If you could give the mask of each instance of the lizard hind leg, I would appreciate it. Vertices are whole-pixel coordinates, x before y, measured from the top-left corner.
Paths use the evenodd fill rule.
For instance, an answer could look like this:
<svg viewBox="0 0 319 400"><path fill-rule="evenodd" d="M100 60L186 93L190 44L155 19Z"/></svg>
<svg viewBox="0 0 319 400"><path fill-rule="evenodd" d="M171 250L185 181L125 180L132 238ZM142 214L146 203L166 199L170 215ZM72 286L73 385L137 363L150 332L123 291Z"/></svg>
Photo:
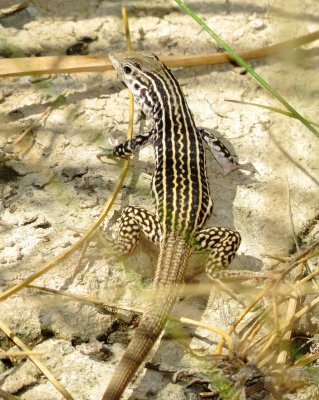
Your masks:
<svg viewBox="0 0 319 400"><path fill-rule="evenodd" d="M119 226L117 238L117 245L123 254L128 254L132 252L138 244L141 233L149 240L156 245L159 245L161 234L161 223L156 215L143 208L132 206L128 206L123 209L120 217L118 221L118 226Z"/></svg>
<svg viewBox="0 0 319 400"><path fill-rule="evenodd" d="M240 244L241 240L240 234L237 231L222 227L210 227L197 232L194 238L194 251L210 251L210 254L206 262L206 274L212 279L217 279L226 277L230 277L233 273L238 274L238 271L224 271L228 267L233 259Z"/></svg>

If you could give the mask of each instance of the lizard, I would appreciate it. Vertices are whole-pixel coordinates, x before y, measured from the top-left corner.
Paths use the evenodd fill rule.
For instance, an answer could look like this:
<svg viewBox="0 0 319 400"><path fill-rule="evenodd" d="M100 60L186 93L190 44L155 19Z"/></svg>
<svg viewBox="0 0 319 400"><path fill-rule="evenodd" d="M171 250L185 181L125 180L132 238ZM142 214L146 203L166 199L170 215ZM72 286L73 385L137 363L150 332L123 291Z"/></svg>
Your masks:
<svg viewBox="0 0 319 400"><path fill-rule="evenodd" d="M150 52L120 52L108 55L119 77L133 94L135 102L139 104L144 114L152 119L153 127L148 132L144 132L114 147L113 154L119 157L128 157L147 143L153 144L155 156L155 169L152 179L152 191L155 201L155 214L136 206L128 206L123 209L119 221L118 246L125 255L133 251L137 244L141 233L159 247L159 254L149 301L134 335L117 367L103 396L103 400L119 400L164 329L170 313L178 298L188 261L192 251L209 250L210 254L206 263L206 271L211 278L215 279L222 275L233 259L241 241L240 232L224 227L214 227L204 228L205 223L212 213L213 207L206 167L205 150L207 146L227 173L240 167L228 150L213 134L201 128L197 128L183 93L172 71L160 61L156 55Z"/></svg>

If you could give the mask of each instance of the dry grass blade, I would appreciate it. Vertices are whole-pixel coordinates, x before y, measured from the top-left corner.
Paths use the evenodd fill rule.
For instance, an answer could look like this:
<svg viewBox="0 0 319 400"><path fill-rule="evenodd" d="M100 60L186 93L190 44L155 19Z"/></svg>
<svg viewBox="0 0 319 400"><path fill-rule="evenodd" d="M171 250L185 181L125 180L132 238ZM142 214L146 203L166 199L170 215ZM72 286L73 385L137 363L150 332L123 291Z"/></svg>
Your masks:
<svg viewBox="0 0 319 400"><path fill-rule="evenodd" d="M277 147L283 154L286 157L301 171L318 186L319 186L319 180L309 172L297 161L292 157L290 155L277 140L274 135L272 135L269 131L269 135L270 137Z"/></svg>
<svg viewBox="0 0 319 400"><path fill-rule="evenodd" d="M40 114L40 115L29 127L24 130L18 138L14 140L13 145L14 146L21 142L25 137L28 134L39 124L47 119L50 114L55 107L59 99L63 97L68 93L65 89L54 101L52 101L50 105L46 108L44 112Z"/></svg>
<svg viewBox="0 0 319 400"><path fill-rule="evenodd" d="M282 342L290 340L292 332L291 330L294 317L297 308L297 304L298 300L294 295L289 298L288 304L285 321L290 325L290 329L284 334L282 338ZM291 201L289 183L287 179L287 194L288 204L289 218L292 232L296 248L300 251L297 239L294 225L291 205ZM282 349L279 354L277 361L280 364L285 364L287 359L288 354L286 349ZM300 263L294 271L296 275L294 280L297 281L301 278L304 267L303 263ZM278 328L277 331L278 333Z"/></svg>
<svg viewBox="0 0 319 400"><path fill-rule="evenodd" d="M299 318L308 310L312 308L316 305L316 300L303 308L301 312L296 312L298 293L298 288L301 284L310 279L317 274L317 271L302 280L303 281L298 280L301 274L304 263L310 258L316 255L318 246L318 241L316 241L290 258L289 266L282 272L282 277L289 271L295 269L295 278L296 282L292 287L289 298L285 320L283 323L277 322L277 328L275 333L269 333L252 343L251 342L245 348L245 352L251 352L262 345L265 345L258 353L256 360L259 364L264 363L265 359L263 358L275 340L280 336L281 340L289 341L291 334L291 326L294 321ZM277 363L285 363L287 356L286 350L282 350L277 359ZM268 305L264 310L263 315L266 316L273 307ZM276 307L284 301L286 300L284 298L276 301ZM279 281L278 279L276 286L278 286Z"/></svg>
<svg viewBox="0 0 319 400"><path fill-rule="evenodd" d="M46 354L45 352L41 351L30 351L28 352L24 351L8 352L2 351L4 352L0 352L0 359L10 358L21 357L25 357L31 355L37 356Z"/></svg>
<svg viewBox="0 0 319 400"><path fill-rule="evenodd" d="M66 390L64 386L61 385L50 371L43 365L41 361L36 358L32 353L30 349L16 336L6 324L0 321L0 329L23 351L29 353L28 356L30 359L41 371L50 381L62 395L65 399L70 400L74 400L70 393Z"/></svg>
<svg viewBox="0 0 319 400"><path fill-rule="evenodd" d="M213 326L209 324L201 322L187 318L182 317L178 319L172 318L170 319L172 319L186 325L195 326L203 328L211 331L218 334L223 337L227 344L229 352L232 353L234 352L234 347L233 342L229 334L221 329Z"/></svg>
<svg viewBox="0 0 319 400"><path fill-rule="evenodd" d="M100 215L96 221L88 228L84 234L78 241L68 248L63 252L46 263L35 272L22 282L12 287L0 294L0 301L4 300L23 289L35 280L40 277L47 272L60 263L64 259L72 254L77 250L81 248L84 242L88 240L93 233L99 226L103 221L107 215L111 208L121 188L127 172L129 165L129 160L125 160L124 165L122 169L121 174L111 196L106 203Z"/></svg>
<svg viewBox="0 0 319 400"><path fill-rule="evenodd" d="M259 302L266 294L268 292L273 288L274 284L275 283L270 283L262 290L261 291L256 297L239 315L236 319L234 323L229 327L227 332L230 336L233 333L238 325L243 319ZM216 347L215 353L216 355L220 355L222 351L222 349L224 345L224 340L221 340Z"/></svg>
<svg viewBox="0 0 319 400"><path fill-rule="evenodd" d="M81 249L79 257L72 273L71 279L73 280L76 276L79 270L83 260L85 256L85 254L90 242L88 241L90 240L85 240L87 241L84 241Z"/></svg>
<svg viewBox="0 0 319 400"><path fill-rule="evenodd" d="M294 365L297 366L305 366L313 362L318 360L319 358L319 352L312 354L307 354L301 357L296 361Z"/></svg>
<svg viewBox="0 0 319 400"><path fill-rule="evenodd" d="M24 2L17 3L9 7L0 9L0 18L6 17L16 12L25 8L29 6L30 1L22 1Z"/></svg>
<svg viewBox="0 0 319 400"><path fill-rule="evenodd" d="M319 255L319 239L317 240L316 240L312 243L296 254L291 258L291 263L303 263L310 259L311 258L316 256Z"/></svg>
<svg viewBox="0 0 319 400"><path fill-rule="evenodd" d="M256 336L260 330L263 325L263 323L261 320L261 314L251 327L241 338L241 340L239 346L238 345L239 350L238 351L244 359L248 354L247 350L252 342L252 341Z"/></svg>
<svg viewBox="0 0 319 400"><path fill-rule="evenodd" d="M26 75L68 73L93 72L100 72L109 71L114 68L106 56L83 56L79 55L73 56L62 56L51 56L31 58L29 57L24 58L0 59L0 77L5 77ZM238 52L241 57L247 60L260 58L280 53L284 51L291 50L295 48L319 39L319 30L312 33L271 46ZM209 54L185 56L163 56L159 58L169 67L188 67L226 63L232 62L233 58L228 54L222 52L217 54Z"/></svg>
<svg viewBox="0 0 319 400"><path fill-rule="evenodd" d="M274 358L276 354L275 355L275 351L269 351L265 356L265 357L258 359L260 360L255 360L256 365L260 368L261 368L268 364L269 365Z"/></svg>
<svg viewBox="0 0 319 400"><path fill-rule="evenodd" d="M74 294L69 292L33 285L27 286L32 289L35 289L62 296L67 297L73 300L91 304L108 309L128 311L134 313L141 314L144 312L142 309L119 305L109 304L102 302L93 296L87 295L82 295ZM234 351L233 343L231 337L224 331L218 328L208 324L187 318L182 317L176 318L172 316L170 319L177 322L187 325L201 327L214 332L220 335L224 338L226 342L230 352Z"/></svg>
<svg viewBox="0 0 319 400"><path fill-rule="evenodd" d="M294 242L297 250L300 251L300 246L299 246L297 238L294 224L292 211L291 200L289 184L288 178L286 176L287 184L287 190L288 206L290 223L294 239ZM309 276L311 273L311 271L309 265L307 261L305 261L304 264L305 269ZM314 285L318 291L318 285L316 281L312 275L311 279L314 284Z"/></svg>
<svg viewBox="0 0 319 400"><path fill-rule="evenodd" d="M280 331L276 331L275 333L271 335L270 339L266 342L266 345L261 349L263 350L259 351L254 360L256 364L260 367L265 364L265 358L267 358L269 354L269 350L277 338L278 336L278 332Z"/></svg>
<svg viewBox="0 0 319 400"><path fill-rule="evenodd" d="M314 277L318 275L319 275L319 268L317 269L310 274L308 275L304 278L298 281L295 286L297 287L305 283L310 280Z"/></svg>
<svg viewBox="0 0 319 400"><path fill-rule="evenodd" d="M262 108L287 116L291 118L297 119L294 114L291 113L291 112L280 109L279 108L261 104L256 103L252 102L243 101L231 99L225 99L226 102L229 102L238 104L249 105L257 107ZM312 121L307 118L303 117L306 119L312 124L318 126L319 126L319 124Z"/></svg>
<svg viewBox="0 0 319 400"><path fill-rule="evenodd" d="M62 291L45 287L34 285L29 285L28 288L40 290L45 292L62 296L70 298L72 300L92 304L99 307L103 307L107 309L121 310L126 311L137 313L142 313L143 311L142 309L125 306L110 304L103 302L99 300L94 296L90 295L80 295L64 291Z"/></svg>
<svg viewBox="0 0 319 400"><path fill-rule="evenodd" d="M127 9L126 11L125 1L123 1L122 8L122 15L124 26L126 38L126 42L127 50L130 51L132 50L132 46L130 32L128 20Z"/></svg>
<svg viewBox="0 0 319 400"><path fill-rule="evenodd" d="M279 321L278 308L277 297L276 293L274 293L272 301L273 314L274 318L274 326L277 333L279 330Z"/></svg>
<svg viewBox="0 0 319 400"><path fill-rule="evenodd" d="M276 335L278 338L278 333L273 334L269 333L264 336L260 338L255 342L248 348L248 351L252 351L254 347L255 349L265 343L267 344L264 347L270 348L269 347L268 343L272 344ZM301 318L303 315L307 313L319 304L319 296L306 305L304 307L294 314L294 322ZM286 330L290 328L291 320L287 320L281 324L279 328L279 332L283 335L285 331ZM258 353L259 355L258 359L263 357L260 357L260 353Z"/></svg>
<svg viewBox="0 0 319 400"><path fill-rule="evenodd" d="M305 306L296 313L294 317L295 317L295 321L296 320L300 318L306 313L310 311L312 309L319 304L319 296L318 296ZM288 327L290 325L286 324L281 327L281 329L284 329Z"/></svg>

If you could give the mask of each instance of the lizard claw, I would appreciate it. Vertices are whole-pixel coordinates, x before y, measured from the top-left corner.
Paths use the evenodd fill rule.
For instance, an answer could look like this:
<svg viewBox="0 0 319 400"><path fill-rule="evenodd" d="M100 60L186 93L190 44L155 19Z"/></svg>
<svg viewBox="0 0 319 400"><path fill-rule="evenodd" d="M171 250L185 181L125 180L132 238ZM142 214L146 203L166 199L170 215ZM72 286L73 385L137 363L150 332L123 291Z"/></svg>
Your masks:
<svg viewBox="0 0 319 400"><path fill-rule="evenodd" d="M223 167L222 175L225 176L229 175L232 172L236 170L245 170L253 173L257 173L258 172L252 163L248 162L250 163L243 164L235 163L237 164L230 163L226 165L226 163Z"/></svg>

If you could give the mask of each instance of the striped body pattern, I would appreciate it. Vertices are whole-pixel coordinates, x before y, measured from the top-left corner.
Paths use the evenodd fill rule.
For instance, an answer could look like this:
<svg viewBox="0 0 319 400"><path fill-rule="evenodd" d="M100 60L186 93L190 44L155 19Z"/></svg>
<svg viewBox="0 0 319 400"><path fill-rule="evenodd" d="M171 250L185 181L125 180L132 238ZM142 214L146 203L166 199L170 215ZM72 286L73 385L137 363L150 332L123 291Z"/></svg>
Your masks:
<svg viewBox="0 0 319 400"><path fill-rule="evenodd" d="M212 202L209 191L209 185L205 165L205 155L203 141L196 127L191 113L188 107L183 94L172 72L158 60L156 56L144 52L143 61L139 60L135 53L131 61L137 70L132 88L135 98L140 103L142 110L154 120L154 128L151 135L155 151L156 168L153 176L152 189L155 199L157 213L163 224L164 229L171 229L183 235L191 236L198 228L202 226L212 211ZM149 59L151 67L147 70L138 69L139 65Z"/></svg>
<svg viewBox="0 0 319 400"><path fill-rule="evenodd" d="M120 78L132 92L136 102L140 105L143 112L153 120L153 127L150 131L138 135L114 148L114 155L121 157L130 156L142 146L149 142L153 145L155 153L155 169L152 181L152 187L156 208L154 214L139 207L129 206L122 211L118 241L123 253L130 253L138 243L140 232L159 247L159 255L149 303L131 342L125 352L104 395L102 400L119 400L121 396L163 330L167 321L168 316L178 297L183 280L188 259L193 249L211 251L206 267L207 272L213 277L212 271L227 267L232 260L240 243L240 234L230 229L214 227L202 229L207 219L212 213L213 204L210 193L206 169L205 150L204 145L208 146L217 160L228 172L238 167L225 146L212 134L202 129L197 128L182 91L174 75L154 54L147 52L114 53L110 58Z"/></svg>

